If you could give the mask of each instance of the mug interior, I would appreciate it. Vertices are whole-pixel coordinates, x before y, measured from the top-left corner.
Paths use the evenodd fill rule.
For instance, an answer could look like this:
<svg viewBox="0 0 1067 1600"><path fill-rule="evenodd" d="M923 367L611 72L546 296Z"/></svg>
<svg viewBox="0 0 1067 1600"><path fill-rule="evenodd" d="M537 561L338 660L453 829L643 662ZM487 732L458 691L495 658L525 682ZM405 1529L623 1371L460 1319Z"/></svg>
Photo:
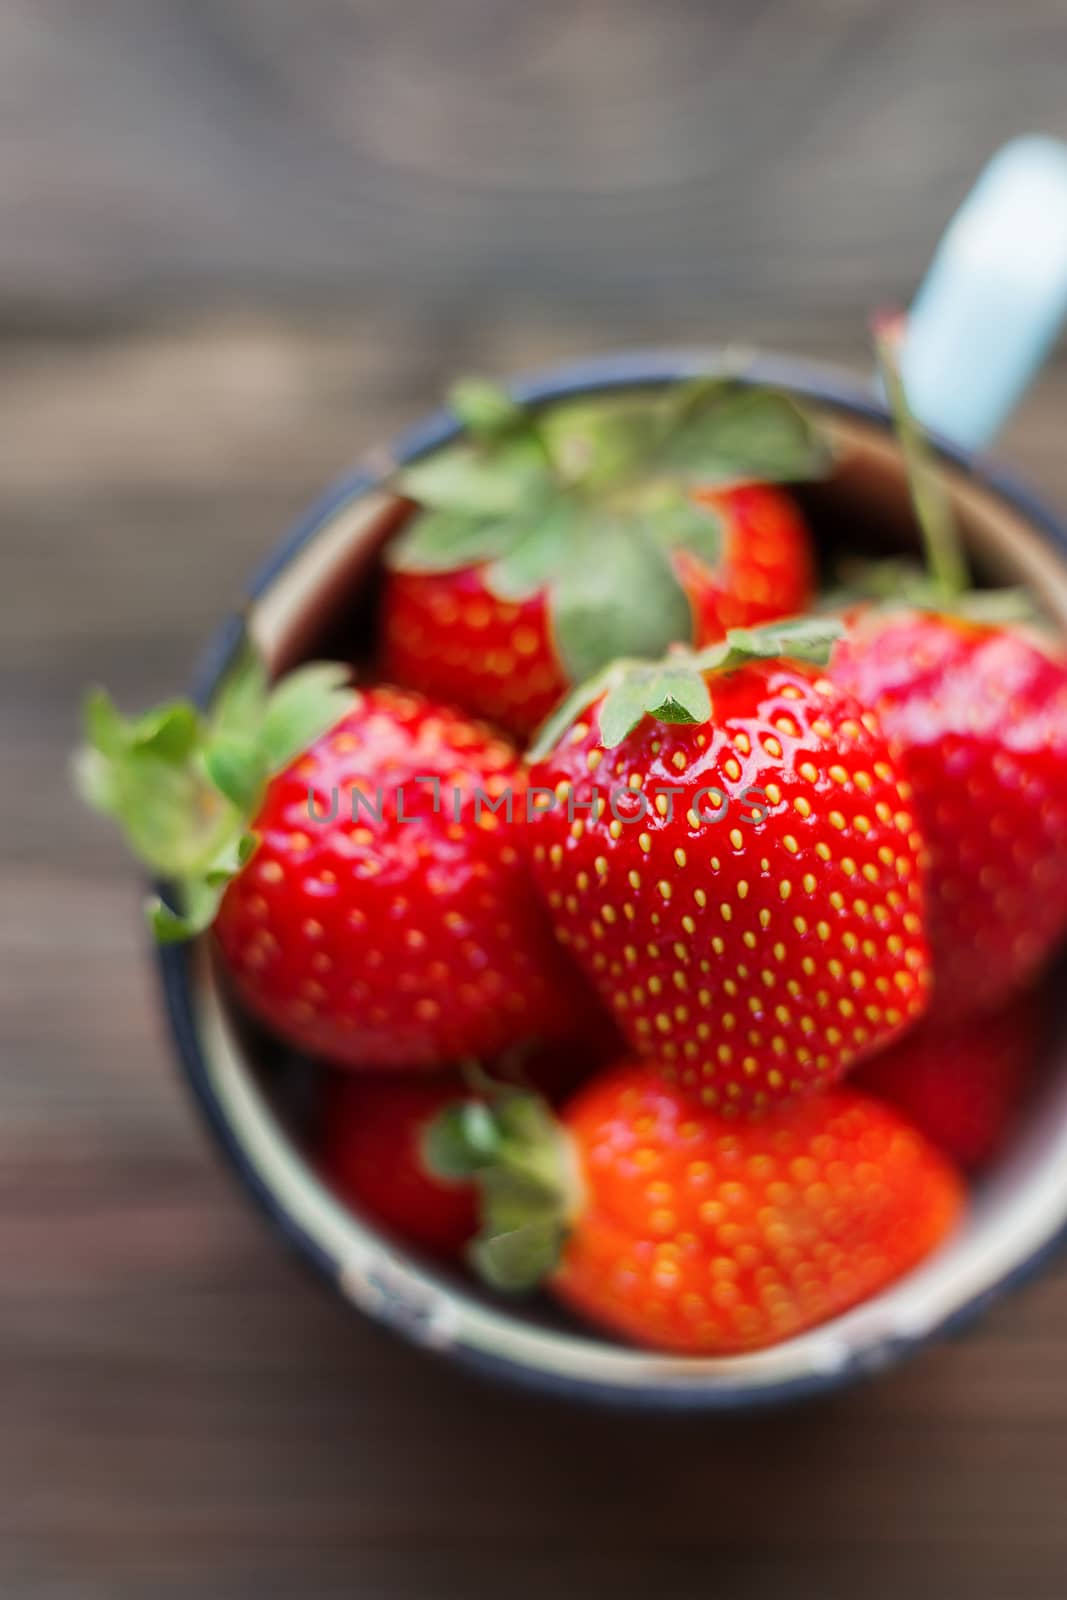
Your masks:
<svg viewBox="0 0 1067 1600"><path fill-rule="evenodd" d="M933 1257L879 1295L841 1317L765 1351L726 1358L682 1358L627 1348L580 1327L546 1305L508 1304L402 1248L340 1202L317 1177L294 1130L302 1077L269 1060L270 1046L233 1010L205 943L163 955L169 1006L189 1074L233 1161L275 1219L356 1305L420 1343L476 1364L573 1393L655 1405L739 1406L820 1388L883 1365L909 1346L961 1319L1034 1261L1067 1226L1067 1064L1063 1026L1049 1043L1041 1080L1003 1157L973 1186L967 1220ZM372 625L375 557L404 512L376 485L391 459L338 491L298 534L294 547L261 578L249 617L250 629L276 669L366 639ZM908 495L901 465L885 419L868 395L840 379L791 368L769 376L800 393L838 443L842 463L831 480L799 491L808 514L830 543L872 551L909 542ZM946 447L941 466L975 565L994 580L1029 584L1058 622L1067 628L1067 558L1048 515L992 479L972 473L961 456ZM561 385L551 380L529 388L538 397L600 386L599 381ZM443 443L448 427L436 418L404 454L415 454L424 438ZM653 380L681 375L678 365Z"/></svg>

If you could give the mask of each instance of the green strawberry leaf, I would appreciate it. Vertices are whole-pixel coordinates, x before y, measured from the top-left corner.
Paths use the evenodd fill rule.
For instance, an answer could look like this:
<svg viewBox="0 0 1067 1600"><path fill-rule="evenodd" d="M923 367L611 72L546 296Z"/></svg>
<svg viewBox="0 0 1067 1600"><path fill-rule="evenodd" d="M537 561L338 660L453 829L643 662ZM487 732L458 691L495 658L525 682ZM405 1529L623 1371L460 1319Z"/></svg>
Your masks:
<svg viewBox="0 0 1067 1600"><path fill-rule="evenodd" d="M647 692L651 715L661 722L679 724L704 724L711 715L711 698L703 677L684 666L669 663L655 672L649 684Z"/></svg>
<svg viewBox="0 0 1067 1600"><path fill-rule="evenodd" d="M583 518L570 556L549 592L549 616L557 649L569 679L577 682L624 655L654 656L663 652L671 642L692 638L692 618L689 603L668 557L645 520L592 512Z"/></svg>
<svg viewBox="0 0 1067 1600"><path fill-rule="evenodd" d="M680 548L688 551L711 569L717 568L722 558L724 532L722 518L715 508L696 501L689 497L672 493L662 503L648 509L648 517L659 538L668 549Z"/></svg>
<svg viewBox="0 0 1067 1600"><path fill-rule="evenodd" d="M527 432L531 424L531 414L510 396L506 389L490 380L475 376L458 380L449 391L448 403L467 431L480 440L490 441Z"/></svg>
<svg viewBox="0 0 1067 1600"><path fill-rule="evenodd" d="M208 887L224 886L246 866L258 846L258 839L255 833L248 830L229 839L204 874L204 880Z"/></svg>
<svg viewBox="0 0 1067 1600"><path fill-rule="evenodd" d="M163 761L179 761L185 758L195 745L200 729L200 718L195 708L186 701L169 702L139 717L131 730L131 747L141 754L151 755Z"/></svg>
<svg viewBox="0 0 1067 1600"><path fill-rule="evenodd" d="M614 749L647 714L665 723L699 724L707 721L713 711L705 673L730 671L754 660L783 658L825 665L835 640L844 632L843 623L833 616L817 616L768 624L759 628L730 630L725 639L698 652L676 647L661 661L620 659L601 670L566 696L540 729L526 756L532 764L544 759L578 717L603 696L597 716L602 747Z"/></svg>
<svg viewBox="0 0 1067 1600"><path fill-rule="evenodd" d="M98 687L88 691L84 707L84 721L86 742L92 749L108 757L117 756L125 746L127 737L124 721L105 689Z"/></svg>
<svg viewBox="0 0 1067 1600"><path fill-rule="evenodd" d="M430 1171L443 1178L461 1180L471 1178L497 1158L502 1142L502 1133L497 1119L488 1105L480 1101L466 1101L447 1107L434 1118L423 1134L421 1153L423 1163Z"/></svg>
<svg viewBox="0 0 1067 1600"><path fill-rule="evenodd" d="M482 1279L494 1289L507 1293L520 1293L531 1290L549 1276L558 1262L566 1233L561 1223L551 1218L539 1218L500 1232L493 1229L477 1237L469 1250L471 1264Z"/></svg>
<svg viewBox="0 0 1067 1600"><path fill-rule="evenodd" d="M300 666L280 680L270 693L259 733L259 742L268 774L278 773L351 709L353 699L350 683L350 670L345 664L336 662L317 662Z"/></svg>
<svg viewBox="0 0 1067 1600"><path fill-rule="evenodd" d="M649 469L682 482L704 485L717 482L756 480L770 482L800 481L825 475L833 461L827 438L789 396L778 391L746 385L730 378L710 378L686 385L673 393L663 435Z"/></svg>
<svg viewBox="0 0 1067 1600"><path fill-rule="evenodd" d="M1034 595L1027 589L1017 588L971 590L957 597L950 607L951 613L973 623L1000 625L1015 623L1040 623L1043 615L1036 603Z"/></svg>
<svg viewBox="0 0 1067 1600"><path fill-rule="evenodd" d="M165 945L184 942L206 931L213 921L217 911L220 897L206 892L199 898L195 894L187 896L188 910L178 913L158 897L152 897L146 904L146 916L155 941L161 945Z"/></svg>
<svg viewBox="0 0 1067 1600"><path fill-rule="evenodd" d="M635 674L624 679L609 690L600 707L599 714L600 743L607 748L615 748L650 710L648 702L648 680Z"/></svg>
<svg viewBox="0 0 1067 1600"><path fill-rule="evenodd" d="M269 682L265 662L246 628L243 633L233 660L227 671L212 708L212 724L215 734L247 737L261 726L269 692Z"/></svg>
<svg viewBox="0 0 1067 1600"><path fill-rule="evenodd" d="M203 759L205 773L214 788L244 814L252 814L257 807L263 792L267 776L267 764L262 751L254 739L223 735L213 740L204 750Z"/></svg>
<svg viewBox="0 0 1067 1600"><path fill-rule="evenodd" d="M836 570L837 588L832 593L833 602L839 607L862 600L888 601L903 605L915 605L922 608L936 604L941 597L939 589L922 565L905 557L870 560L856 557L847 557L839 563Z"/></svg>
<svg viewBox="0 0 1067 1600"><path fill-rule="evenodd" d="M681 652L661 664L631 663L619 681L610 688L601 705L599 715L600 742L606 748L615 748L647 714L662 722L676 724L699 724L707 721L711 714L711 698L701 673L692 664L696 659L687 652Z"/></svg>
<svg viewBox="0 0 1067 1600"><path fill-rule="evenodd" d="M465 511L431 510L418 514L385 548L386 565L395 571L423 573L448 572L493 559L508 549L514 534L514 520L521 512L486 515Z"/></svg>
<svg viewBox="0 0 1067 1600"><path fill-rule="evenodd" d="M524 437L490 449L468 444L457 444L435 452L400 473L396 481L397 491L428 509L492 516L509 513L519 509L532 493L542 493L554 481L542 448L534 439Z"/></svg>
<svg viewBox="0 0 1067 1600"><path fill-rule="evenodd" d="M85 743L73 762L75 783L88 803L117 821L135 855L157 875L173 883L177 909L158 902L149 907L150 920L158 938L169 940L191 936L211 923L226 884L244 867L256 842L250 826L261 804L265 784L343 715L351 704L347 668L338 663L313 663L299 668L268 691L264 666L246 639L208 714L186 701L176 701L132 719L123 718L101 690L88 696L85 713Z"/></svg>
<svg viewBox="0 0 1067 1600"><path fill-rule="evenodd" d="M541 429L549 450L564 482L581 486L587 497L634 480L636 468L651 456L662 432L662 400L658 395L641 394L612 399L598 398L567 402L548 409L541 414Z"/></svg>
<svg viewBox="0 0 1067 1600"><path fill-rule="evenodd" d="M862 602L883 612L905 608L939 612L977 623L1002 624L1037 622L1041 615L1032 593L1024 588L972 589L947 597L942 589L923 568L905 558L880 560L847 559L838 566L838 584L820 597L821 606L830 613L843 611Z"/></svg>
<svg viewBox="0 0 1067 1600"><path fill-rule="evenodd" d="M474 1180L478 1190L482 1228L469 1253L477 1272L496 1287L516 1291L532 1287L554 1269L571 1220L580 1204L575 1164L567 1139L544 1099L521 1091L503 1090L487 1101L470 1101L444 1108L423 1136L422 1157L429 1170L442 1178Z"/></svg>
<svg viewBox="0 0 1067 1600"><path fill-rule="evenodd" d="M844 628L840 620L831 616L818 615L769 623L754 628L729 630L725 640L698 653L693 659L701 666L721 670L731 670L751 661L782 658L824 665L828 662L834 642L842 635Z"/></svg>
<svg viewBox="0 0 1067 1600"><path fill-rule="evenodd" d="M482 579L491 592L503 600L521 601L541 592L566 564L569 552L574 550L582 514L581 508L568 498L559 495L543 505L531 508L527 518L512 518L512 543L483 572Z"/></svg>
<svg viewBox="0 0 1067 1600"><path fill-rule="evenodd" d="M213 922L226 886L244 867L254 853L257 843L255 835L249 832L237 835L228 840L201 874L184 878L180 886L181 910L176 910L157 896L148 901L146 909L150 926L157 941L162 944L181 942L204 932Z"/></svg>

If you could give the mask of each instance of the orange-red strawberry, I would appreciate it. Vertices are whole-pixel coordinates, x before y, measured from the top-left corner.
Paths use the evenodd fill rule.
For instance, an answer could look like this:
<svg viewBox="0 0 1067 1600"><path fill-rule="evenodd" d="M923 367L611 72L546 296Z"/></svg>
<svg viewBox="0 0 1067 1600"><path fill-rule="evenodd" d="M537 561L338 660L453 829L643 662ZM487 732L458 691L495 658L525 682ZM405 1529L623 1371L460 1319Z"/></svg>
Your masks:
<svg viewBox="0 0 1067 1600"><path fill-rule="evenodd" d="M788 398L719 380L605 403L532 412L483 383L458 385L453 404L468 428L467 442L408 470L399 486L422 507L388 548L380 625L384 676L436 693L525 737L572 685L621 655L657 656L675 640L699 645L722 637L727 628L797 613L806 607L812 588L811 546L802 517L788 495L764 481L810 476L826 466L826 449Z"/></svg>
<svg viewBox="0 0 1067 1600"><path fill-rule="evenodd" d="M526 779L512 746L486 726L411 693L380 686L357 692L340 688L335 667L302 669L268 695L259 665L251 664L230 681L210 719L181 704L127 726L102 698L93 703L93 749L83 771L92 800L123 822L138 852L179 887L180 913L157 906L154 920L160 937L183 937L210 925L237 993L251 1013L308 1053L354 1067L432 1068L487 1057L527 1039L566 1036L589 1011L589 998L557 949L518 850Z"/></svg>
<svg viewBox="0 0 1067 1600"><path fill-rule="evenodd" d="M811 622L729 635L727 643L695 657L674 656L658 666L622 668L574 695L548 730L531 773L536 822L531 834L533 869L560 939L583 966L633 1048L656 1055L671 1076L726 1113L754 1109L831 1084L857 1059L891 1040L924 1009L927 966L918 836L904 786L874 716L796 655L824 655L830 635Z"/></svg>
<svg viewBox="0 0 1067 1600"><path fill-rule="evenodd" d="M447 699L521 736L531 735L562 697L571 682L553 637L548 581L531 595L509 598L495 593L489 563L446 571L408 570L402 565L387 572L381 608L382 670L386 677ZM800 513L785 492L767 485L749 484L699 492L694 500L717 514L721 529L721 551L716 561L679 545L671 553L672 568L689 604L691 621L684 638L700 646L722 638L728 629L802 613L812 594L812 564L809 536Z"/></svg>
<svg viewBox="0 0 1067 1600"><path fill-rule="evenodd" d="M400 1238L436 1255L457 1256L478 1231L477 1192L473 1182L436 1177L422 1160L422 1144L431 1122L463 1092L451 1078L424 1081L365 1075L330 1074L325 1098L318 1162L325 1178L343 1199Z"/></svg>
<svg viewBox="0 0 1067 1600"><path fill-rule="evenodd" d="M913 790L913 805L929 851L928 889L929 927L934 963L933 1011L944 1022L997 1005L1032 976L1067 928L1067 666L1013 628L974 624L956 617L918 610L874 611L859 616L836 647L830 671L835 683L875 709Z"/></svg>
<svg viewBox="0 0 1067 1600"><path fill-rule="evenodd" d="M855 1084L897 1106L926 1137L966 1170L980 1168L1003 1148L1034 1074L1039 1035L1040 1000L1029 993L1017 997L1000 1011L943 1027L927 1021L898 1045L858 1068Z"/></svg>
<svg viewBox="0 0 1067 1600"><path fill-rule="evenodd" d="M666 1082L653 1062L620 1064L592 1081L564 1110L558 1123L536 1102L454 1107L436 1126L428 1153L444 1169L478 1177L484 1194L484 1227L473 1253L476 1265L498 1287L518 1289L543 1280L553 1295L592 1323L642 1346L692 1355L730 1355L775 1344L820 1324L879 1292L938 1247L962 1214L962 1186L948 1163L889 1107L847 1089L775 1110L752 1122L729 1122Z"/></svg>

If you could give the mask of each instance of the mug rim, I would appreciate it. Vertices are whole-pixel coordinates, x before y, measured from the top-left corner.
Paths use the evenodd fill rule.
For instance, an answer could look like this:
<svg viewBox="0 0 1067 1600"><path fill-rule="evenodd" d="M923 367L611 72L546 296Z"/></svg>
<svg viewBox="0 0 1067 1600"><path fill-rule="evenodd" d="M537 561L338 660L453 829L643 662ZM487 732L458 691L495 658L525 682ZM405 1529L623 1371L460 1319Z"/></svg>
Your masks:
<svg viewBox="0 0 1067 1600"><path fill-rule="evenodd" d="M928 1328L912 1334L888 1334L879 1342L853 1352L835 1368L767 1382L702 1383L698 1375L683 1385L650 1380L630 1385L592 1377L570 1375L461 1342L440 1344L423 1336L409 1305L392 1304L389 1290L360 1300L359 1308L424 1350L486 1375L543 1393L640 1410L726 1412L761 1408L831 1391L898 1362L911 1351L969 1325L992 1302L1035 1274L1067 1239L1067 1226L1059 1227L994 1282ZM733 375L745 382L771 385L889 432L892 418L874 388L843 368L775 354L743 355L710 347L627 351L571 362L515 377L507 386L524 403L547 404L590 394L662 386L700 376ZM197 942L190 945L155 945L156 966L179 1065L214 1138L243 1186L284 1239L344 1300L353 1301L344 1284L345 1263L302 1225L252 1159L215 1087L197 1022ZM334 481L253 573L245 591L246 606L258 601L292 562L347 505L381 490L393 471L458 438L463 428L453 414L441 407L404 429L391 444L368 454L361 463ZM1025 483L1001 466L934 433L931 437L937 455L1008 506L1062 557L1067 557L1067 527ZM206 705L234 656L245 626L244 610L228 615L213 635L194 672L191 693L197 704Z"/></svg>

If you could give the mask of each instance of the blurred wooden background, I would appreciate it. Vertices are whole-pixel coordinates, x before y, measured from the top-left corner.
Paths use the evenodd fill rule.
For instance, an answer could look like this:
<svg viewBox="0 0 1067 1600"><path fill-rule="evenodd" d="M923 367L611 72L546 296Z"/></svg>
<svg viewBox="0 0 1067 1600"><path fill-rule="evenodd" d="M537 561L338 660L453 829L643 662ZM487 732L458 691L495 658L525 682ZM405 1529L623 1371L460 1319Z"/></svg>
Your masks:
<svg viewBox="0 0 1067 1600"><path fill-rule="evenodd" d="M498 370L623 343L735 338L863 364L865 310L910 296L943 223L997 143L1030 127L1067 134L1067 22L1060 1L831 0L701 3L697 0L415 0L6 0L0 17L0 694L6 781L0 789L0 1593L15 1600L372 1596L851 1597L892 1600L922 1587L953 1600L1060 1600L1067 1585L1067 1275L1062 1265L960 1340L875 1385L802 1412L724 1424L615 1419L485 1389L419 1357L349 1315L283 1256L214 1159L171 1068L142 946L135 884L116 843L69 800L65 772L81 684L103 678L132 706L172 689L240 580L328 476L429 401L456 369ZM1014 425L1005 446L1051 497L1067 505L1067 372L1056 362Z"/></svg>

